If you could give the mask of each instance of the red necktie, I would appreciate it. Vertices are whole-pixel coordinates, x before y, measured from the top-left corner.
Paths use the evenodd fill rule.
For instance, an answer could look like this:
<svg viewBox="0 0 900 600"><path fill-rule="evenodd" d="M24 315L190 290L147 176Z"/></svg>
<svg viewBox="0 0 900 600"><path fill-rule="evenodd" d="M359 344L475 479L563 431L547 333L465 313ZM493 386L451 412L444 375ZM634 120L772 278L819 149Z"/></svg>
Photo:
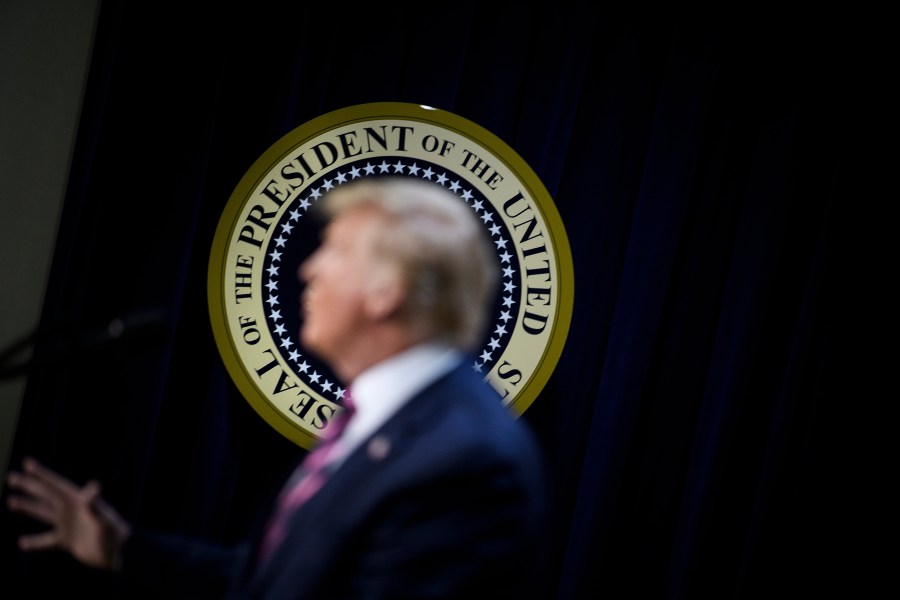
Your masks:
<svg viewBox="0 0 900 600"><path fill-rule="evenodd" d="M331 454L339 437L355 412L355 407L348 389L344 398L344 409L332 419L315 448L307 455L279 496L277 508L270 520L261 547L260 562L265 561L284 538L288 520L295 510L318 491L324 483L328 475L326 468Z"/></svg>

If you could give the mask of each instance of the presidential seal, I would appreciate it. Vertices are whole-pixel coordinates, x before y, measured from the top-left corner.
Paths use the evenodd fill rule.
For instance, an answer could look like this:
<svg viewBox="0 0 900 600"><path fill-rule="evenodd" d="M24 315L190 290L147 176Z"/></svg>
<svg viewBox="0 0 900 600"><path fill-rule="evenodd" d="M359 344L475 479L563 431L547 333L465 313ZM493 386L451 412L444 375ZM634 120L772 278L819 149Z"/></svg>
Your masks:
<svg viewBox="0 0 900 600"><path fill-rule="evenodd" d="M317 246L320 224L309 214L321 197L330 190L359 178L397 176L425 179L450 190L477 215L494 244L502 279L489 329L471 366L491 383L508 409L519 417L533 403L556 366L570 326L574 286L571 254L563 224L548 192L530 167L504 142L480 126L457 115L425 106L402 103L371 103L336 110L299 126L274 144L247 171L232 194L220 218L212 247L208 275L208 301L212 329L222 360L240 392L266 422L293 442L310 449L333 414L340 410L344 384L299 342L300 320L298 266Z"/></svg>

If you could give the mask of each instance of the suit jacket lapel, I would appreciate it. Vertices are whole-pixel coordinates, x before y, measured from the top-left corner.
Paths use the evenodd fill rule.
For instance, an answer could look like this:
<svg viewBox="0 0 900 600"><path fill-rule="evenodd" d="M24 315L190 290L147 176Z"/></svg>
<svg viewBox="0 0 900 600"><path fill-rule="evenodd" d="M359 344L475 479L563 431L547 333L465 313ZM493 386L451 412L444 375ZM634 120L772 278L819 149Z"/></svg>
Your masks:
<svg viewBox="0 0 900 600"><path fill-rule="evenodd" d="M357 503L365 495L370 485L380 477L384 469L389 469L393 459L403 455L416 435L457 399L451 395L449 382L464 366L457 366L414 397L350 454L322 488L299 509L293 517L286 538L267 563L259 568L252 578L256 585L267 586L266 579L287 568L293 555L318 554L323 563L328 562L326 547L338 549L341 545L341 540L330 539L324 542L321 536L331 534L339 537L344 527L339 523L355 520L363 515L348 513L349 502ZM326 531L319 525L334 522L334 526ZM322 544L316 547L303 548L312 544ZM320 535L308 535L314 530Z"/></svg>

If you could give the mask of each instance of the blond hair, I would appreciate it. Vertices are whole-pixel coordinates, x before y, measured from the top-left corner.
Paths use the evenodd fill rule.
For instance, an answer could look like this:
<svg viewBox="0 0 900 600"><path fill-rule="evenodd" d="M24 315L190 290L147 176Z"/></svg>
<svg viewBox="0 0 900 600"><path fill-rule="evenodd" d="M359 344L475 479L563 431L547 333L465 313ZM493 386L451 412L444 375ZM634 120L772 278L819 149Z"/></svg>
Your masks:
<svg viewBox="0 0 900 600"><path fill-rule="evenodd" d="M474 212L462 200L440 185L424 180L396 177L383 177L358 180L335 189L324 197L320 208L328 219L354 207L372 206L384 216L383 225L374 232L372 246L376 260L386 260L398 267L409 292L400 314L412 325L424 331L427 337L442 340L464 350L474 350L481 340L492 308L498 283L499 269L489 240Z"/></svg>

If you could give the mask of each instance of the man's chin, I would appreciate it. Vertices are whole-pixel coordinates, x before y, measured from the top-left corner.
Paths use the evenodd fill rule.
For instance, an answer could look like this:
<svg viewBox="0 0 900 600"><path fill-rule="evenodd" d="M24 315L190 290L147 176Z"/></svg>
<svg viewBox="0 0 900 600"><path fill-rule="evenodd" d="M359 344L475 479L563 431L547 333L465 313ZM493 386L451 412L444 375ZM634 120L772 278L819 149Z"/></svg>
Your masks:
<svg viewBox="0 0 900 600"><path fill-rule="evenodd" d="M299 338L302 345L305 350L320 359L324 359L322 352L322 346L319 338L315 335L316 334L305 327L300 332Z"/></svg>
<svg viewBox="0 0 900 600"><path fill-rule="evenodd" d="M315 351L316 344L315 343L316 340L314 335L309 332L307 327L304 327L299 334L299 339L301 343L307 351Z"/></svg>

